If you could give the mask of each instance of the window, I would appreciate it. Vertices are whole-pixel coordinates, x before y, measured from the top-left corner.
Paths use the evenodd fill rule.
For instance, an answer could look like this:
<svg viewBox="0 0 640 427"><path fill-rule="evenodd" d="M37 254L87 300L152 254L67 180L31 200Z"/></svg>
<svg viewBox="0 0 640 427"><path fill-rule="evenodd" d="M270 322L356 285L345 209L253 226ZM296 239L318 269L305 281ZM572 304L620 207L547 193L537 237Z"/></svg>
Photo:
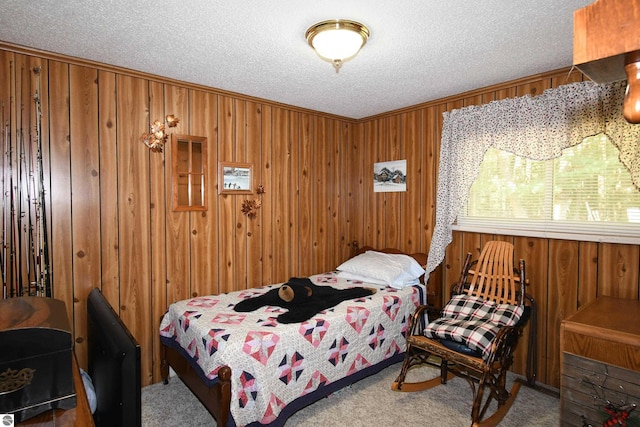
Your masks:
<svg viewBox="0 0 640 427"><path fill-rule="evenodd" d="M203 211L207 209L206 200L207 193L206 188L207 183L206 179L207 161L206 138L188 135L179 135L173 134L172 139L173 183L173 205L174 211Z"/></svg>
<svg viewBox="0 0 640 427"><path fill-rule="evenodd" d="M487 151L481 165L479 177L472 187L466 208L459 216L454 229L460 230L581 240L606 241L637 244L640 238L640 191L632 184L629 172L618 160L618 151L603 133L586 139L580 144L564 150L562 156L549 161L535 161L492 148Z"/></svg>

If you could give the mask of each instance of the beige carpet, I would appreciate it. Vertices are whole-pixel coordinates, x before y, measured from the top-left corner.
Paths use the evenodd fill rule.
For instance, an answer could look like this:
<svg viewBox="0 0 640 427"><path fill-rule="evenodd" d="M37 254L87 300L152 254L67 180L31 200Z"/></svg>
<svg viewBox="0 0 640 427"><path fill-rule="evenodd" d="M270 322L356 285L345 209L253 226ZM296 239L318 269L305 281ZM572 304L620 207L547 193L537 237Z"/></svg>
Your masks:
<svg viewBox="0 0 640 427"><path fill-rule="evenodd" d="M457 377L445 385L429 390L413 393L391 392L390 385L398 374L401 364L395 364L374 375L352 385L297 412L287 421L286 426L320 427L335 426L437 426L470 426L471 390L467 382ZM142 388L142 425L146 427L177 426L215 426L215 421L178 378L173 377L168 385L156 384ZM506 427L559 426L559 399L523 385L512 408L500 425ZM438 375L434 368L425 367L412 371L411 376L432 377ZM509 388L513 381L510 377Z"/></svg>

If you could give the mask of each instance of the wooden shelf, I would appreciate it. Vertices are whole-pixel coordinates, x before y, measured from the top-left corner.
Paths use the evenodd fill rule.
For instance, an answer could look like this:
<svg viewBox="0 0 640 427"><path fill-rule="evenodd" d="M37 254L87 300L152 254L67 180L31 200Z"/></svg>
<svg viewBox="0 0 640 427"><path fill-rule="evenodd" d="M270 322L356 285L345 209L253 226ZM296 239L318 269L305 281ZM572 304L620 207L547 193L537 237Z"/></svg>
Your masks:
<svg viewBox="0 0 640 427"><path fill-rule="evenodd" d="M625 54L640 50L640 2L625 0L596 0L594 3L574 12L574 38L573 63L585 74L594 81L601 83L626 79L624 68Z"/></svg>

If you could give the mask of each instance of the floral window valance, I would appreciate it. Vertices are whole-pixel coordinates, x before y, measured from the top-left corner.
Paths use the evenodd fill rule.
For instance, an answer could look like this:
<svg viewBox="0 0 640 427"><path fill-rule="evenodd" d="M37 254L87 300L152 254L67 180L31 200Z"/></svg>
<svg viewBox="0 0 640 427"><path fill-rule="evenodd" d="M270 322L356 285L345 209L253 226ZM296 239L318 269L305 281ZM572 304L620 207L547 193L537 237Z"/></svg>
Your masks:
<svg viewBox="0 0 640 427"><path fill-rule="evenodd" d="M452 241L452 225L467 201L470 189L479 172L479 167L488 148L492 147L536 160L546 160L561 156L563 149L579 144L585 138L604 132L620 152L620 160L630 172L633 183L640 189L640 125L629 124L623 117L622 110L626 81L600 85L592 82L574 83L547 90L541 95L507 99L445 112L442 132L435 228L431 243L427 265L427 277L444 259L446 246Z"/></svg>

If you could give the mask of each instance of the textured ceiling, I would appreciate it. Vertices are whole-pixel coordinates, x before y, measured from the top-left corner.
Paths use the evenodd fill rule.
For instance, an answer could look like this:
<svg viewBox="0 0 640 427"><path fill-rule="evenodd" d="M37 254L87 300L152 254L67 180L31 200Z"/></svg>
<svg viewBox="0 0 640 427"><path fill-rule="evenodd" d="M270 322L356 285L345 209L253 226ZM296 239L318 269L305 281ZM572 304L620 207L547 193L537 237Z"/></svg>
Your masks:
<svg viewBox="0 0 640 427"><path fill-rule="evenodd" d="M572 65L573 12L593 2L589 0L440 0L364 1L332 0L304 2L300 0L243 0L225 1L203 0L166 1L150 0L1 0L0 5L0 41L91 60L349 118L363 118L502 82ZM308 27L320 21L333 18L352 19L366 24L373 33L364 48L336 74L331 64L320 59L306 42L304 35Z"/></svg>

